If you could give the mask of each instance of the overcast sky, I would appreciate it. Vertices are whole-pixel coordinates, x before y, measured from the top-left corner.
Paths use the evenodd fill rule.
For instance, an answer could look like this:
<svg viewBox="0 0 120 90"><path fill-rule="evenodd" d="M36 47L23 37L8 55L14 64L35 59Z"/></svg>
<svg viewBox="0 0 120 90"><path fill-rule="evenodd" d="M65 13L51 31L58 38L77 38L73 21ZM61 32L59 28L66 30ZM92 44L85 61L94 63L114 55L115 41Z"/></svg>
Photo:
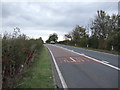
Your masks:
<svg viewBox="0 0 120 90"><path fill-rule="evenodd" d="M15 27L19 27L21 30L21 32L32 38L37 38L42 37L43 41L44 40L48 39L49 35L49 34L56 33L57 33L59 37L59 41L64 39L64 34L68 33L73 30L73 28L77 25L84 26L82 27L87 27L90 22L94 17L97 13L97 10L105 10L107 13L108 14L118 13L118 3L116 2L55 2L57 3L51 2L15 2L6 2L2 3L2 16L0 16L1 19L2 17L2 33L5 31L9 32L13 32L13 28Z"/></svg>

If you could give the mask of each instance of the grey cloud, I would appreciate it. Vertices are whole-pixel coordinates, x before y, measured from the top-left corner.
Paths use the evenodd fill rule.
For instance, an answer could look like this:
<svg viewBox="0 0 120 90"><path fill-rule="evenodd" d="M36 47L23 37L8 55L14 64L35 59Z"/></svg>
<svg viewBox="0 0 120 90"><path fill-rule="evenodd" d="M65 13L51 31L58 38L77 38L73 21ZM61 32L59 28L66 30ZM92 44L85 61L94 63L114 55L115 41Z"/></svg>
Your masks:
<svg viewBox="0 0 120 90"><path fill-rule="evenodd" d="M95 14L96 16L96 11L101 9L104 10L109 13L116 13L117 11L117 2L101 2L85 3L80 2L68 3L48 3L50 2L44 3L29 3L23 2L25 3L2 3L2 11L3 25L4 29L6 27L12 27L19 26L22 28L27 28L28 30L32 28L32 29L41 30L52 30L62 32L64 31L67 32L71 31L74 27L76 25L87 26L85 25L89 24L89 19L94 18Z"/></svg>

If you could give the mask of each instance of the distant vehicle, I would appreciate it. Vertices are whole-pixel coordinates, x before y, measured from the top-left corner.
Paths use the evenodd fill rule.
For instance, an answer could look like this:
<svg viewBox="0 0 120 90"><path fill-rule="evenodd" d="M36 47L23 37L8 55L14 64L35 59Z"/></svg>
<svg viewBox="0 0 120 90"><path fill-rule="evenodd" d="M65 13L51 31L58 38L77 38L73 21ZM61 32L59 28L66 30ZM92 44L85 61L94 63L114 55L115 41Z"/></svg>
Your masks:
<svg viewBox="0 0 120 90"><path fill-rule="evenodd" d="M50 41L50 44L55 44L55 42L54 41Z"/></svg>

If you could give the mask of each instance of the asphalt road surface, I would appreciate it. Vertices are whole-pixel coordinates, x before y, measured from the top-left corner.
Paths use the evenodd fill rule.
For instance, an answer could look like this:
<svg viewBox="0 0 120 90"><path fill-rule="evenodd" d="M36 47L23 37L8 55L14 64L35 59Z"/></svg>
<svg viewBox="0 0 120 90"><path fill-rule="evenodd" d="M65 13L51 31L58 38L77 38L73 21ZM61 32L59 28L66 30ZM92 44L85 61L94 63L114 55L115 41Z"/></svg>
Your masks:
<svg viewBox="0 0 120 90"><path fill-rule="evenodd" d="M59 79L61 82L61 86L64 88L118 88L119 84L118 83L118 73L120 70L120 68L118 68L118 57L119 56L115 55L89 50L84 49L70 46L60 45L46 44L45 46L48 48L52 56L54 64L54 68L55 67L59 77Z"/></svg>

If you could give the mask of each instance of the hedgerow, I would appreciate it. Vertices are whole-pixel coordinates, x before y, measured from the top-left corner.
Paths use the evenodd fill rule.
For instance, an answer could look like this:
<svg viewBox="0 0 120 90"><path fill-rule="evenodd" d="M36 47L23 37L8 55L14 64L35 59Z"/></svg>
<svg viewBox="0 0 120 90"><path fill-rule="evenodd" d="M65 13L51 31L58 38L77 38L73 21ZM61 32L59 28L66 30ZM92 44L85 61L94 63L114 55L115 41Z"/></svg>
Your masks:
<svg viewBox="0 0 120 90"><path fill-rule="evenodd" d="M24 34L21 34L20 30L19 28L15 28L13 33L12 34L5 32L2 38L2 80L3 78L2 88L12 88L13 86L14 81L16 76L21 73L22 73L23 70L25 66L29 65L33 59L33 57L38 49L42 46L43 42L41 37L38 39L31 39Z"/></svg>

